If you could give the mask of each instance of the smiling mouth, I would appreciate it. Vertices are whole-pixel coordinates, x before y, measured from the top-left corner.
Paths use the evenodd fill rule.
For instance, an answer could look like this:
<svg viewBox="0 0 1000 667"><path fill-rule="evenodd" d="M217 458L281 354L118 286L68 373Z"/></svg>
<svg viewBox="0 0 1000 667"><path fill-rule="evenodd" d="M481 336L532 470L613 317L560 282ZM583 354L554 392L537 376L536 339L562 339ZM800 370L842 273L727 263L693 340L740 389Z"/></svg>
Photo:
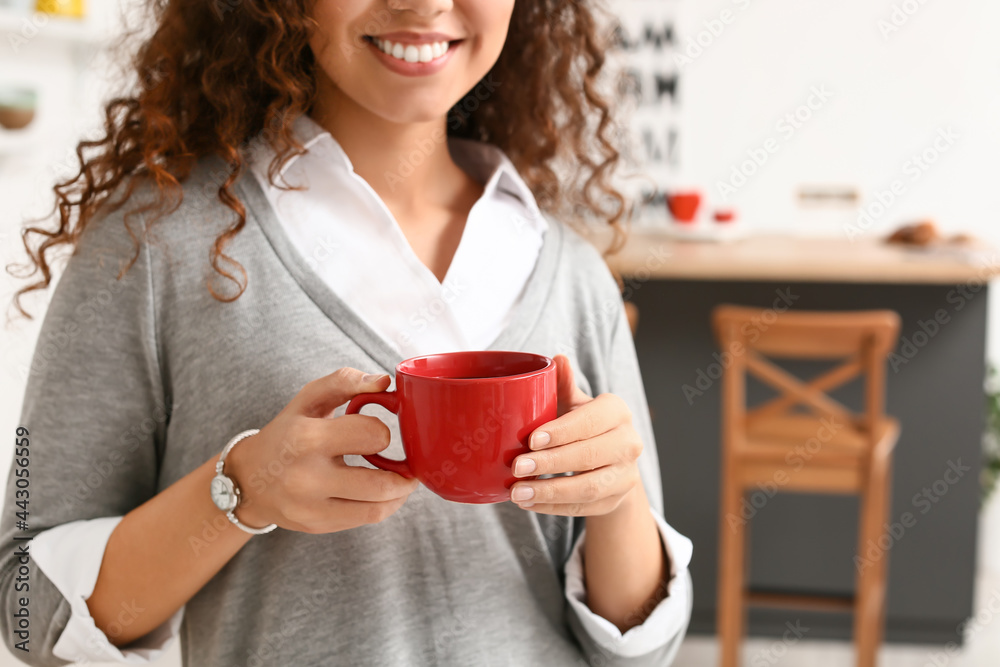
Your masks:
<svg viewBox="0 0 1000 667"><path fill-rule="evenodd" d="M362 38L373 45L385 54L402 62L415 63L429 63L440 58L463 40L446 41L418 44L394 42L390 40L384 40L370 35L366 35Z"/></svg>

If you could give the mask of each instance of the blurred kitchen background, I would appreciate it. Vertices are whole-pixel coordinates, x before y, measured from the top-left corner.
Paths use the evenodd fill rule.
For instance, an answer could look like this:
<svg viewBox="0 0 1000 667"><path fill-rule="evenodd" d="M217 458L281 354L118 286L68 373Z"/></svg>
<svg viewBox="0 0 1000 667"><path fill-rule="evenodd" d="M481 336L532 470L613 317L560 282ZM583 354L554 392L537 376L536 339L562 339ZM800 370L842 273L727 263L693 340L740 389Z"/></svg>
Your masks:
<svg viewBox="0 0 1000 667"><path fill-rule="evenodd" d="M630 158L638 175L620 181L639 204L633 227L687 244L710 244L705 256L751 237L788 244L790 238L830 239L838 248L872 248L903 226L912 225L891 262L948 261L994 268L1000 261L991 249L1000 245L997 205L1000 146L1000 3L990 0L844 0L824 3L789 0L608 0L618 47L613 55L624 69L618 92L632 107ZM107 49L121 31L126 10L138 28L136 0L0 0L0 260L21 261L19 229L25 220L49 212L52 182L76 171L74 143L98 128L102 101L115 89L127 62ZM906 632L906 610L891 611L881 664L893 667L1000 665L1000 509L995 492L974 517L975 574L969 573L971 604L957 603L969 618L979 618L959 653L944 653L946 642L962 618L946 615ZM752 625L742 658L747 665L853 665L851 641L834 627L789 644ZM0 432L11 433L17 424L27 369L40 319L6 326L0 360ZM699 600L702 622L693 624L677 665L716 665L718 651L710 629L714 593ZM986 342L971 352L995 363L1000 355L996 293L980 293ZM661 378L641 335L644 323L658 317L647 288L636 339L648 392ZM697 195L696 212L669 211L668 199L684 193ZM684 533L684 506L669 506L666 517ZM713 564L716 545L696 542L692 568L711 551ZM4 273L0 296L7 305L17 283ZM969 490L957 511L968 512L979 492ZM158 664L180 664L176 645ZM657 430L661 456L670 457L671 446ZM690 446L717 449L717 437ZM0 665L20 664L5 652L0 652ZM934 341L947 359L947 335ZM904 335L914 330L915 321L903 321ZM710 567L695 578L697 596L699 577L715 576ZM905 502L919 486L899 491ZM43 302L31 300L32 312L42 312ZM890 583L890 603L902 590ZM8 466L8 449L0 448L0 459ZM660 278L684 281L692 276L674 275ZM938 575L928 562L927 580Z"/></svg>

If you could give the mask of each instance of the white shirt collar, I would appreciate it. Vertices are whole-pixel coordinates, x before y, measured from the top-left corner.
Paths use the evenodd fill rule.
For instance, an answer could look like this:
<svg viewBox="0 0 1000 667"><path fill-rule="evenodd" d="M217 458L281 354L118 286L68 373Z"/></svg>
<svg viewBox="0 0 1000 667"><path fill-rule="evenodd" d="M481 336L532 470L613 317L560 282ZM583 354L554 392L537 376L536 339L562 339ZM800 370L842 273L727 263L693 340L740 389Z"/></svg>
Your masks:
<svg viewBox="0 0 1000 667"><path fill-rule="evenodd" d="M482 198L488 198L498 192L509 195L519 200L527 213L526 220L541 233L547 228L547 224L528 185L522 179L511 161L499 147L489 143L449 136L448 147L455 162L473 178L485 185ZM283 175L297 160L313 155L326 157L349 173L353 172L353 164L337 140L326 130L307 115L302 114L293 121L292 130L298 140L308 152L304 155L292 156L282 167L276 179L280 182ZM261 183L272 189L277 189L267 180L268 167L275 154L267 142L256 142L252 153L251 168L255 170Z"/></svg>

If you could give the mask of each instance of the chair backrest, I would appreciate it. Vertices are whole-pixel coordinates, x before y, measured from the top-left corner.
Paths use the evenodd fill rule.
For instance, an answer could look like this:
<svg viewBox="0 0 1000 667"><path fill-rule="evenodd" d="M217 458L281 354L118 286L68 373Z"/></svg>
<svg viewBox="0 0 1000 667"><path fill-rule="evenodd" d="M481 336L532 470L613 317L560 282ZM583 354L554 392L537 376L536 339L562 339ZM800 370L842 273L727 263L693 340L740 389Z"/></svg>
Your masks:
<svg viewBox="0 0 1000 667"><path fill-rule="evenodd" d="M800 405L819 415L838 419L849 425L860 435L871 433L873 427L884 414L885 364L887 356L895 347L900 332L900 316L894 311L885 309L850 311L790 311L778 312L773 309L720 303L712 312L713 330L723 355L729 354L729 363L724 364L722 402L725 429L743 429L758 421L779 416ZM764 357L828 360L844 359L841 364L805 383ZM856 413L825 393L844 384L858 375L865 375L863 414ZM745 378L747 371L779 391L781 395L747 412L745 399Z"/></svg>

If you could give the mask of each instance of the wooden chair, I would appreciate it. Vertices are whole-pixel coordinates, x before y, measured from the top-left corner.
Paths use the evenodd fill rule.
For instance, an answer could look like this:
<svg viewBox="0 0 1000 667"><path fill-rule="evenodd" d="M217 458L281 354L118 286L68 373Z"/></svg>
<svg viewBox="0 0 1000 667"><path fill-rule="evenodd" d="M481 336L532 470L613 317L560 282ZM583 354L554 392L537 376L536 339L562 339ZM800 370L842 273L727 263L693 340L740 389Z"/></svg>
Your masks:
<svg viewBox="0 0 1000 667"><path fill-rule="evenodd" d="M747 587L747 528L742 505L745 492L763 485L781 492L851 494L860 496L858 555L869 540L877 544L889 512L891 457L900 429L898 421L884 414L885 359L897 342L900 326L899 316L892 310L768 312L760 308L723 304L713 309L712 326L722 352L730 355L722 376L722 456L717 626L723 667L737 667L748 606L796 607L854 612L853 632L858 667L874 667L884 627L887 554L856 569L856 586L852 598L754 592ZM805 383L766 358L838 360L842 363ZM864 376L864 412L856 413L825 393L860 375ZM751 408L746 405L746 376L748 372L779 391L781 395Z"/></svg>

